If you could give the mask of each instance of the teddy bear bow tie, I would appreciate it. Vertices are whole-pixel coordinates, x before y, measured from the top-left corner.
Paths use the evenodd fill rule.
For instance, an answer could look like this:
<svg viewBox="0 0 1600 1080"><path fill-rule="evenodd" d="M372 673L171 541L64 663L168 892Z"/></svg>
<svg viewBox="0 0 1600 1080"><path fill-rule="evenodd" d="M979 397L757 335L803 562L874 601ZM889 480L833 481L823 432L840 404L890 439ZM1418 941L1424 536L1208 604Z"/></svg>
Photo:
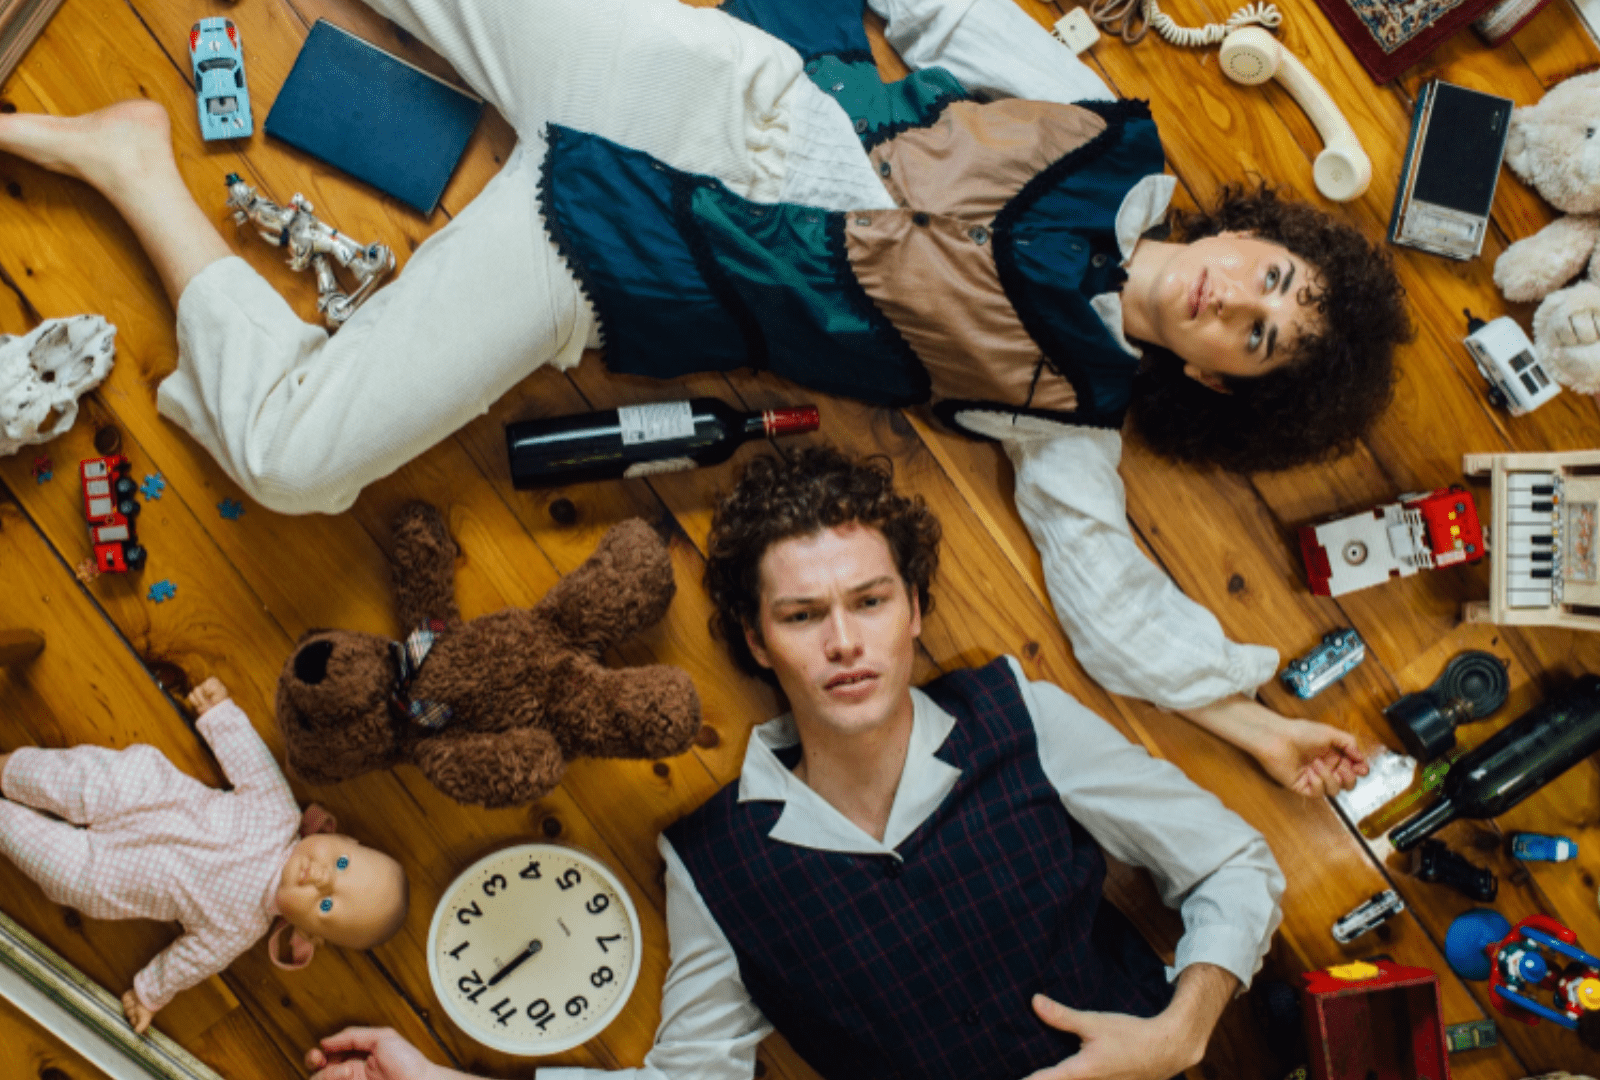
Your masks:
<svg viewBox="0 0 1600 1080"><path fill-rule="evenodd" d="M402 642L394 640L388 644L397 669L397 676L389 700L391 710L402 722L435 732L447 725L453 719L453 711L445 703L410 697L410 687L438 636L446 627L444 620L428 619Z"/></svg>

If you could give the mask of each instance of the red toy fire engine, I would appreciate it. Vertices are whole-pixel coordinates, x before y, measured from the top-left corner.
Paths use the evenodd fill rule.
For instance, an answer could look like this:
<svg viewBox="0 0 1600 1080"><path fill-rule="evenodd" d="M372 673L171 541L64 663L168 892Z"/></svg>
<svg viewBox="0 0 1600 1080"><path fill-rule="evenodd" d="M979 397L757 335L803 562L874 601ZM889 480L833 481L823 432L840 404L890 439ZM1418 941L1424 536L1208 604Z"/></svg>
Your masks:
<svg viewBox="0 0 1600 1080"><path fill-rule="evenodd" d="M94 548L94 563L100 572L121 572L140 569L146 561L146 550L135 537L134 520L141 507L134 496L138 489L130 474L131 466L126 456L116 454L104 457L87 459L80 462L85 517L88 523Z"/></svg>
<svg viewBox="0 0 1600 1080"><path fill-rule="evenodd" d="M1473 499L1463 486L1457 485L1431 492L1403 495L1398 502L1381 505L1368 511L1298 530L1310 588L1316 595L1335 596L1365 588L1393 578L1409 576L1423 569L1475 562L1486 554L1482 532Z"/></svg>

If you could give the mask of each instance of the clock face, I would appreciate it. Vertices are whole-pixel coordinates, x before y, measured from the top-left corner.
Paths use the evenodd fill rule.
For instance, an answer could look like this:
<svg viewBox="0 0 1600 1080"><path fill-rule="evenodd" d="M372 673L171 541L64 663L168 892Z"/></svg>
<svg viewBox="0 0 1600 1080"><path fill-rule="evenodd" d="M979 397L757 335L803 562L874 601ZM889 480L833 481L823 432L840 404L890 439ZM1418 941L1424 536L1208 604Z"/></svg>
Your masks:
<svg viewBox="0 0 1600 1080"><path fill-rule="evenodd" d="M473 864L450 885L435 912L428 942L429 967L436 994L448 1014L465 1032L483 1044L509 1053L533 1056L555 1053L577 1046L599 1033L622 1010L640 969L640 930L634 906L615 875L595 857L566 845L525 844L497 851Z"/></svg>

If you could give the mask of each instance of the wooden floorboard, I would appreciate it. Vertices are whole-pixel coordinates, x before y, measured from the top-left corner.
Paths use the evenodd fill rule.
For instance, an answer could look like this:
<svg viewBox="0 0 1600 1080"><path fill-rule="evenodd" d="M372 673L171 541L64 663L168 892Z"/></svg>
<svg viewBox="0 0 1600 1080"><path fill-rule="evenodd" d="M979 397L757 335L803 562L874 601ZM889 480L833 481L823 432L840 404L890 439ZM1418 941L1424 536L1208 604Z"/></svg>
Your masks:
<svg viewBox="0 0 1600 1080"><path fill-rule="evenodd" d="M119 326L117 366L69 433L45 449L57 463L53 481L34 483L31 449L0 461L0 628L44 631L46 652L0 677L0 746L155 743L191 774L215 783L217 767L143 666L175 663L192 680L222 676L275 751L283 750L270 714L278 671L302 632L330 626L397 634L382 562L393 510L413 497L439 504L462 548L457 589L466 615L532 602L583 561L610 523L641 515L668 532L679 595L664 623L618 651L619 662L680 664L697 680L707 724L694 751L666 763L579 761L556 792L530 809L489 812L456 806L408 766L297 795L325 803L354 834L403 858L414 885L412 918L398 938L369 954L327 952L306 975L279 973L257 951L164 1009L158 1024L231 1079L289 1077L309 1041L350 1022L394 1024L440 1060L499 1076L529 1076L530 1064L474 1045L442 1015L429 987L423 948L434 901L454 875L484 851L518 838L557 835L599 852L618 868L641 911L644 971L625 1014L595 1041L556 1060L604 1067L638 1063L652 1042L667 959L657 832L736 776L751 726L779 708L771 690L737 674L706 630L709 608L699 585L711 504L732 468L535 494L510 490L501 431L509 420L707 393L753 407L816 400L825 415L823 438L893 458L900 481L939 511L948 541L916 668L922 677L1009 651L1036 677L1056 680L1153 753L1174 761L1264 832L1289 877L1284 923L1265 972L1280 978L1377 950L1439 971L1447 1022L1493 1016L1483 987L1451 976L1440 952L1446 927L1470 902L1382 860L1325 804L1281 792L1245 757L1172 714L1103 692L1077 665L1051 611L1036 553L1011 503L1011 467L997 448L955 437L920 409L903 415L830 399L761 375L701 376L671 385L609 375L593 355L571 372L537 371L464 430L369 489L347 515L284 518L251 502L239 522L223 520L216 503L242 495L203 450L154 412L155 385L174 365L173 314L133 236L104 200L82 185L0 156L0 332L22 333L45 317L101 312ZM1427 574L1334 601L1306 593L1292 533L1299 523L1458 480L1462 452L1592 447L1599 428L1594 400L1568 395L1518 420L1493 410L1461 345L1462 311L1532 313L1499 301L1490 276L1496 254L1554 217L1538 195L1505 174L1484 255L1464 265L1394 248L1419 335L1403 352L1396 404L1352 455L1330 464L1248 479L1173 468L1131 444L1124 460L1131 524L1146 550L1235 637L1300 654L1334 626L1355 625L1369 642L1369 663L1308 704L1267 686L1267 703L1393 745L1381 707L1430 681L1458 649L1487 647L1510 662L1512 701L1499 717L1461 732L1472 746L1574 671L1600 670L1600 638L1574 632L1457 625L1460 602L1485 595L1485 568ZM313 22L324 16L448 78L449 66L354 0L69 0L0 93L4 106L72 115L133 95L162 102L172 115L179 168L201 204L223 221L224 175L236 171L280 202L299 190L346 233L391 244L403 260L478 193L512 152L516 135L491 108L430 220L259 134L237 147L204 145L195 129L184 45L189 26L203 15L228 14L243 31L258 128ZM1375 88L1312 2L1284 0L1282 37L1331 91L1374 159L1372 190L1341 211L1372 237L1385 231L1417 86L1432 76L1530 101L1566 76L1600 63L1600 51L1563 0L1556 0L1508 45L1493 51L1463 33L1389 86ZM1177 50L1152 38L1133 49L1105 38L1090 60L1120 94L1150 99L1186 206L1223 184L1264 178L1316 202L1309 169L1321 140L1281 87L1243 88L1221 77L1212 50ZM1444 836L1501 877L1500 911L1553 914L1599 947L1600 771L1588 761L1495 823L1456 824ZM79 584L69 568L88 553L72 468L103 423L118 424L139 475L161 472L169 486L139 520L152 557L142 578ZM53 906L9 864L0 863L5 909L108 987L118 991L175 930L149 923L99 924ZM1488 1080L1559 1067L1600 1073L1600 1058L1551 1025L1501 1024L1504 1046L1454 1058L1455 1076ZM21 1018L0 1014L0 1073L77 1080L90 1067ZM1263 1033L1243 999L1232 1008L1196 1077L1271 1077ZM1170 949L1180 929L1141 874L1114 867L1106 888L1160 948ZM1346 952L1327 933L1336 916L1390 884L1406 896L1408 913ZM1560 832L1580 841L1576 863L1518 867L1503 855L1503 833L1520 828ZM241 230L233 246L308 318L315 318L310 278L286 270L279 253ZM777 1036L761 1047L766 1076L797 1080L814 1075ZM1183 24L1227 17L1226 0L1173 0L1164 6ZM903 72L870 16L875 54L889 77ZM173 601L151 604L143 587L166 577L179 588ZM1016 0L1046 26L1061 14L1055 4Z"/></svg>

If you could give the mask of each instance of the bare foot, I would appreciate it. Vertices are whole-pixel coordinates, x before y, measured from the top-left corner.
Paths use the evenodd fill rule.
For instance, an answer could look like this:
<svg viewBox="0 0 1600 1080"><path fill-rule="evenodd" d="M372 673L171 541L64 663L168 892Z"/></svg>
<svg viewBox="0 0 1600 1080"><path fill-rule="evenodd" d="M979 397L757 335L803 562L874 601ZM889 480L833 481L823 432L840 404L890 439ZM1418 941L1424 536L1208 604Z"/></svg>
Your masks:
<svg viewBox="0 0 1600 1080"><path fill-rule="evenodd" d="M175 171L168 115L161 104L134 98L79 117L59 117L43 114L21 113L0 115L0 151L9 152L48 169L81 179L108 193L117 185L148 179L153 172Z"/></svg>

